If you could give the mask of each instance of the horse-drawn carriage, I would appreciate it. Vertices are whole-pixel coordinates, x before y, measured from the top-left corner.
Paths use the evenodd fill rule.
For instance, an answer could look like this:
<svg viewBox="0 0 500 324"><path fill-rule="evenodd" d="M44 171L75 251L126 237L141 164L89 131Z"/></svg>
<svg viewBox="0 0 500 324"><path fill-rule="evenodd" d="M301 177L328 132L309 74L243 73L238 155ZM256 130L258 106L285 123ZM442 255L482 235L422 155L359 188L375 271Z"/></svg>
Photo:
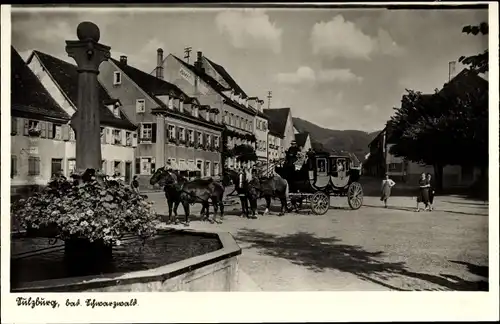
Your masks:
<svg viewBox="0 0 500 324"><path fill-rule="evenodd" d="M361 167L354 167L352 159L348 156L334 155L326 153L311 153L307 157L298 171L293 164L289 164L282 167L276 167L275 171L288 182L291 207L300 208L303 203L309 203L313 213L317 215L323 215L330 209L330 196L347 196L348 203L351 209L356 210L361 207L363 200L363 190L361 185L358 181L360 177Z"/></svg>

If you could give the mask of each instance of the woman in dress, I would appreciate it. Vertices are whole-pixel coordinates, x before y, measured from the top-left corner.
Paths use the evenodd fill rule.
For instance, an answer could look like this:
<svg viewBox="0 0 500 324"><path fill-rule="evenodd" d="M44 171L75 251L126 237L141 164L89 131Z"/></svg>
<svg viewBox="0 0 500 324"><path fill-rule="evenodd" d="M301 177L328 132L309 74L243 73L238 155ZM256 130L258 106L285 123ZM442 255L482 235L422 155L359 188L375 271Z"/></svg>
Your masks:
<svg viewBox="0 0 500 324"><path fill-rule="evenodd" d="M385 178L382 182L382 186L381 201L383 201L385 206L386 209L387 207L387 202L391 194L391 189L395 184L395 182L391 179L390 179L388 173L387 175L386 173Z"/></svg>
<svg viewBox="0 0 500 324"><path fill-rule="evenodd" d="M429 172L427 175L427 182L429 186L429 211L432 211L433 209L433 203L435 194L435 190L432 179L432 176Z"/></svg>
<svg viewBox="0 0 500 324"><path fill-rule="evenodd" d="M420 213L419 203L423 203L425 207L425 210L427 210L429 205L429 186L426 175L425 173L422 173L419 182L419 194L417 198L417 207L416 211Z"/></svg>

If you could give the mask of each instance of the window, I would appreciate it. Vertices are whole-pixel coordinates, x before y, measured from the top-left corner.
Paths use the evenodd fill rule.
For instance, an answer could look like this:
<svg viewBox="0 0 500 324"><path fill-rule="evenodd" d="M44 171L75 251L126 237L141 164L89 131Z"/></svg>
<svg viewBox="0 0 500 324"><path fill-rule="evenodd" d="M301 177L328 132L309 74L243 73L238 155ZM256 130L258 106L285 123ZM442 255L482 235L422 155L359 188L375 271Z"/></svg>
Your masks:
<svg viewBox="0 0 500 324"><path fill-rule="evenodd" d="M135 161L135 174L137 175L141 174L141 160L140 158L136 158Z"/></svg>
<svg viewBox="0 0 500 324"><path fill-rule="evenodd" d="M168 135L170 140L174 140L176 138L175 133L175 126L173 125L168 125Z"/></svg>
<svg viewBox="0 0 500 324"><path fill-rule="evenodd" d="M179 108L180 112L184 112L184 103L181 99L179 106Z"/></svg>
<svg viewBox="0 0 500 324"><path fill-rule="evenodd" d="M213 175L216 176L220 174L219 166L219 162L215 162L214 160L213 165Z"/></svg>
<svg viewBox="0 0 500 324"><path fill-rule="evenodd" d="M118 106L113 106L113 113L115 117L120 118L120 110Z"/></svg>
<svg viewBox="0 0 500 324"><path fill-rule="evenodd" d="M35 175L39 175L40 173L40 158L38 157L32 157L32 156L28 158L28 175L34 176Z"/></svg>
<svg viewBox="0 0 500 324"><path fill-rule="evenodd" d="M69 130L69 137L70 141L75 141L76 138L74 130L70 127Z"/></svg>
<svg viewBox="0 0 500 324"><path fill-rule="evenodd" d="M213 137L209 134L207 134L206 137L206 143L209 147L211 144L211 137Z"/></svg>
<svg viewBox="0 0 500 324"><path fill-rule="evenodd" d="M203 161L201 160L197 160L196 165L197 169L201 171L199 172L203 172Z"/></svg>
<svg viewBox="0 0 500 324"><path fill-rule="evenodd" d="M141 125L141 141L152 141L152 124L151 124L146 123Z"/></svg>
<svg viewBox="0 0 500 324"><path fill-rule="evenodd" d="M74 159L68 159L68 174L69 176L75 171L76 167L76 160Z"/></svg>
<svg viewBox="0 0 500 324"><path fill-rule="evenodd" d="M132 133L127 131L126 134L126 146L132 146Z"/></svg>
<svg viewBox="0 0 500 324"><path fill-rule="evenodd" d="M18 174L17 165L17 156L13 155L11 155L11 178L12 178Z"/></svg>
<svg viewBox="0 0 500 324"><path fill-rule="evenodd" d="M113 83L114 85L118 85L121 84L121 72L117 71L115 71L113 75Z"/></svg>
<svg viewBox="0 0 500 324"><path fill-rule="evenodd" d="M202 145L203 143L203 134L201 132L197 132L198 136L198 145Z"/></svg>
<svg viewBox="0 0 500 324"><path fill-rule="evenodd" d="M48 134L48 138L50 138L58 140L62 140L62 125L58 124L52 124L52 126L51 128L49 123Z"/></svg>
<svg viewBox="0 0 500 324"><path fill-rule="evenodd" d="M63 169L62 166L63 160L61 159L55 159L53 158L51 162L51 176L57 175L62 173Z"/></svg>
<svg viewBox="0 0 500 324"><path fill-rule="evenodd" d="M118 173L121 176L123 172L122 168L123 164L121 161L114 161L113 166L114 173Z"/></svg>
<svg viewBox="0 0 500 324"><path fill-rule="evenodd" d="M403 170L402 171L403 164L401 163L389 163L388 166L388 171L397 172L402 172Z"/></svg>
<svg viewBox="0 0 500 324"><path fill-rule="evenodd" d="M205 168L204 175L207 177L211 176L211 163L210 161L206 161L205 164Z"/></svg>
<svg viewBox="0 0 500 324"><path fill-rule="evenodd" d="M141 113L145 112L145 99L137 99L136 102L136 112Z"/></svg>
<svg viewBox="0 0 500 324"><path fill-rule="evenodd" d="M24 135L30 135L31 132L37 132L41 131L41 129L39 121L33 120L27 120L26 122L25 120Z"/></svg>
<svg viewBox="0 0 500 324"><path fill-rule="evenodd" d="M214 136L214 146L217 150L219 147L219 138L218 136Z"/></svg>
<svg viewBox="0 0 500 324"><path fill-rule="evenodd" d="M178 129L179 135L179 139L182 141L186 140L185 139L185 129L183 127L179 127Z"/></svg>
<svg viewBox="0 0 500 324"><path fill-rule="evenodd" d="M117 129L114 129L113 132L113 143L116 145L122 145L122 137L121 130Z"/></svg>
<svg viewBox="0 0 500 324"><path fill-rule="evenodd" d="M194 131L190 129L188 131L189 142L192 144L194 143Z"/></svg>
<svg viewBox="0 0 500 324"><path fill-rule="evenodd" d="M229 125L233 126L234 120L234 114L231 113L229 116Z"/></svg>
<svg viewBox="0 0 500 324"><path fill-rule="evenodd" d="M154 173L155 171L155 166L154 159L152 158L141 158L141 171L140 173L144 175L150 175Z"/></svg>
<svg viewBox="0 0 500 324"><path fill-rule="evenodd" d="M469 181L473 179L473 176L474 172L473 167L467 166L462 166L461 169L461 175L462 181Z"/></svg>
<svg viewBox="0 0 500 324"><path fill-rule="evenodd" d="M173 98L171 97L169 97L168 102L168 107L169 109L173 109Z"/></svg>

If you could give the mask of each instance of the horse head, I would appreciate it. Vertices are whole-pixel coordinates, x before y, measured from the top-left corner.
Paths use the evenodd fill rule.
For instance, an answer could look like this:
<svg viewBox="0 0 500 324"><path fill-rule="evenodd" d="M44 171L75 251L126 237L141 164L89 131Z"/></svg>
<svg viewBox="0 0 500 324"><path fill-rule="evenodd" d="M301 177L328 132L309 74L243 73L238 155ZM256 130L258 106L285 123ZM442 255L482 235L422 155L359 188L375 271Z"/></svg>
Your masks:
<svg viewBox="0 0 500 324"><path fill-rule="evenodd" d="M236 184L238 183L238 180L239 176L237 172L233 170L229 169L226 169L222 176L222 184L226 187L231 185L231 183Z"/></svg>
<svg viewBox="0 0 500 324"><path fill-rule="evenodd" d="M153 185L159 183L160 186L162 186L174 184L178 182L178 178L176 174L170 169L164 168L166 167L160 167L162 168L158 168L152 176L150 180L150 184Z"/></svg>

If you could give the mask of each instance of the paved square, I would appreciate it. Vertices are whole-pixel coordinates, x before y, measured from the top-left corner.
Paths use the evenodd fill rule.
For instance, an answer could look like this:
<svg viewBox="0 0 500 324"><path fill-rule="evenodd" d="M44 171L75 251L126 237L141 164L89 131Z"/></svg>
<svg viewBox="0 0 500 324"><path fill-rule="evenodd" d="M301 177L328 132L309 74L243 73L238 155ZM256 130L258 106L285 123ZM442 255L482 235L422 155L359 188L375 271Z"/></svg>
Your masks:
<svg viewBox="0 0 500 324"><path fill-rule="evenodd" d="M332 209L324 216L291 213L279 218L276 213L260 217L256 220L240 218L235 210L239 205L226 207L227 214L222 224L213 224L193 220L190 227L196 229L204 229L231 232L243 250L240 260L240 291L293 291L344 290L486 290L488 286L488 205L483 202L468 200L455 196L443 196L436 199L435 205L436 211L415 213L415 200L409 197L390 197L390 208L385 209L377 197L366 197L362 208L355 211L349 209L345 198L332 198ZM167 214L168 210L163 193L150 193L149 198L154 201L158 213ZM200 207L194 208L195 216L191 219L198 219ZM178 209L182 216L182 208Z"/></svg>

